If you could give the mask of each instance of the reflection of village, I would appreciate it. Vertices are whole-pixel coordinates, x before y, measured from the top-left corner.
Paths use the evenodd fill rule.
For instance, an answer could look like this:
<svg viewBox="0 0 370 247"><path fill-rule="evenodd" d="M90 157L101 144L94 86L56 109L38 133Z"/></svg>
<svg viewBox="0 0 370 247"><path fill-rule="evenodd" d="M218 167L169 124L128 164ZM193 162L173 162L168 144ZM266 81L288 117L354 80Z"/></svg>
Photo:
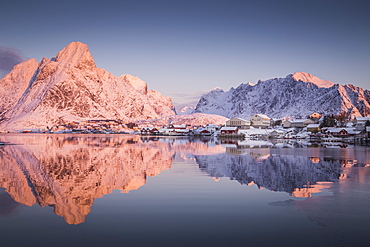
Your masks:
<svg viewBox="0 0 370 247"><path fill-rule="evenodd" d="M342 157L338 159L328 159L321 153L315 153L317 149L303 149L306 153L296 156L294 149L279 148L281 144L258 140L240 140L235 143L228 140L219 140L212 138L165 137L129 135L66 135L8 134L0 136L1 142L23 145L5 145L0 148L0 184L15 202L29 206L37 204L41 206L52 206L56 214L62 216L68 224L78 224L84 222L91 209L95 199L110 193L114 190L119 190L124 193L137 189L146 184L147 178L158 175L164 170L170 169L174 158L183 159L193 157L202 171L215 178L227 177L244 185L253 185L273 191L287 192L296 197L307 197L324 189L330 188L333 182L346 178L347 174L342 171L342 167L363 166L370 163L370 156L365 156L363 160L357 160L350 149L321 149L321 152L340 152L338 156L330 153L331 157Z"/></svg>

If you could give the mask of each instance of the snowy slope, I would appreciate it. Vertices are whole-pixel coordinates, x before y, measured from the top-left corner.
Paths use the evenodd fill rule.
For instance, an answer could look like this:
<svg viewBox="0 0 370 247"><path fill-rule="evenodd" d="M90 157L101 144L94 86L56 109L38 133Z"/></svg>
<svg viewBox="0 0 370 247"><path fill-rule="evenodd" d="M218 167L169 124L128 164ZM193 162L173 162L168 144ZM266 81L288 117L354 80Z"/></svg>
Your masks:
<svg viewBox="0 0 370 247"><path fill-rule="evenodd" d="M49 59L45 58L38 64L33 58L18 65L6 76L0 82L1 88L0 97L6 99L0 106L0 130L18 130L28 128L36 129L50 127L56 124L61 124L71 121L78 121L90 119L117 119L125 121L134 121L144 119L152 119L175 114L174 107L170 98L166 97L155 91L147 91L147 84L138 78L128 75L118 78L101 68L97 68L87 45L79 42L73 42L59 52L55 58Z"/></svg>
<svg viewBox="0 0 370 247"><path fill-rule="evenodd" d="M335 84L329 81L322 80L309 74L301 72L297 72L284 78L276 78L264 81L259 81L255 85L250 83L242 84L236 88L232 88L226 92L221 89L216 89L202 96L196 107L195 112L217 114L230 118L237 116L238 117L248 118L256 113L260 113L277 118L290 116L293 117L305 117L315 112L326 114L338 114L343 111L347 112L350 111L352 116L365 116L370 114L370 91L351 85L343 85Z"/></svg>
<svg viewBox="0 0 370 247"><path fill-rule="evenodd" d="M211 114L194 113L192 114L172 115L157 119L147 120L138 121L137 123L141 126L149 125L158 126L163 126L171 124L177 125L184 124L184 125L197 126L203 125L204 126L208 124L224 125L228 118L219 115Z"/></svg>

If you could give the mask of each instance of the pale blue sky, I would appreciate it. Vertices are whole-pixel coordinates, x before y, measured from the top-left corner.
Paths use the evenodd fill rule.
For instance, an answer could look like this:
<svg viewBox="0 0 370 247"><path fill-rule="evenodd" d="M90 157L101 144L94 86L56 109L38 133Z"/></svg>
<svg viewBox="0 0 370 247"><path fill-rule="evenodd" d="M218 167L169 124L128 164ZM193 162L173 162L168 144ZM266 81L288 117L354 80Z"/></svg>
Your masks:
<svg viewBox="0 0 370 247"><path fill-rule="evenodd" d="M212 0L154 1L144 0L126 1L91 1L77 0L56 1L50 0L18 1L2 2L0 10L0 53L8 52L7 56L0 54L0 73L4 74L7 60L18 54L24 59L35 58L39 61L44 57L52 57L70 42L79 41L88 44L97 66L105 69L117 76L128 73L147 81L150 88L172 98L177 105L198 99L201 94L218 86L226 90L248 81L255 83L260 79L264 80L277 77L284 77L289 74L298 71L308 72L320 78L342 84L348 83L370 89L370 80L368 75L370 68L370 1L348 0L309 0L305 1L297 0L232 0L222 1ZM9 47L13 53L9 54Z"/></svg>

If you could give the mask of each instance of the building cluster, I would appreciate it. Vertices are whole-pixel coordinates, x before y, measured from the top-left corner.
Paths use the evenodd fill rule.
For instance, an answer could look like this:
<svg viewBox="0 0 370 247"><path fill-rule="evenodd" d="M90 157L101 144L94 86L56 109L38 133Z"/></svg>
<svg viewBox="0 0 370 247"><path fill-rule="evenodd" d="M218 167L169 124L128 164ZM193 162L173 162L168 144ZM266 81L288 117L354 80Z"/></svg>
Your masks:
<svg viewBox="0 0 370 247"><path fill-rule="evenodd" d="M53 126L47 129L46 132L53 133L66 133L70 132L81 133L123 133L126 128L122 121L118 120L85 120L87 121L75 122L77 121L72 121L64 124L58 125ZM22 131L27 133L27 130Z"/></svg>
<svg viewBox="0 0 370 247"><path fill-rule="evenodd" d="M239 137L239 135L243 135L246 137L258 137L281 138L287 139L298 138L309 138L309 137L318 139L331 137L336 138L370 138L370 126L365 126L370 124L370 117L355 117L352 122L346 123L345 127L320 127L324 117L317 113L314 113L306 119L288 120L272 119L263 114L256 114L248 120L241 118L235 117L227 121L224 127L221 128L219 135L221 137Z"/></svg>
<svg viewBox="0 0 370 247"><path fill-rule="evenodd" d="M334 138L366 138L370 138L370 117L356 117L350 122L346 123L344 127L322 127L323 117L319 113L314 113L306 119L298 119L294 120L284 119L273 119L263 114L255 114L248 120L242 118L236 117L230 119L222 126L214 124L209 124L205 126L197 126L168 124L167 126L156 127L150 126L139 126L134 123L125 124L119 120L89 120L78 122L74 121L50 127L44 132L51 133L135 133L143 135L185 136L216 136L220 138L238 138L242 139L247 137L254 138L274 138L279 139L306 138L319 139L331 137ZM22 132L32 132L32 130L25 130Z"/></svg>
<svg viewBox="0 0 370 247"><path fill-rule="evenodd" d="M155 135L176 136L184 136L188 135L199 136L209 136L213 135L221 128L219 125L213 124L209 124L205 126L195 126L175 125L171 125L173 124L160 128L152 127L143 127L138 131L142 135Z"/></svg>

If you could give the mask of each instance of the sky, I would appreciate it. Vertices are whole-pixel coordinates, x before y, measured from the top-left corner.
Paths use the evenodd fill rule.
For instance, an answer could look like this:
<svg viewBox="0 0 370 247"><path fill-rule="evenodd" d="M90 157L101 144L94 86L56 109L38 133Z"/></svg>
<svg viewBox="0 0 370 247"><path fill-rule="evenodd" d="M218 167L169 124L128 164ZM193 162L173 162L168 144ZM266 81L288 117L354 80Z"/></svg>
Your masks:
<svg viewBox="0 0 370 247"><path fill-rule="evenodd" d="M160 92L166 96L172 97L174 104L179 108L186 105L195 106L200 96L216 87L220 87L226 91L243 83L282 77L300 71L310 73L320 78L342 84L352 84L370 90L370 79L368 75L370 68L370 1L364 0L246 0L123 0L119 1L53 0L13 1L2 1L0 8L0 73L1 77L10 71L13 65L30 58L36 58L39 62L44 57L55 57L58 52L71 42L79 41L88 45L98 67L103 68L116 76L127 74L137 76L148 83L149 88Z"/></svg>

